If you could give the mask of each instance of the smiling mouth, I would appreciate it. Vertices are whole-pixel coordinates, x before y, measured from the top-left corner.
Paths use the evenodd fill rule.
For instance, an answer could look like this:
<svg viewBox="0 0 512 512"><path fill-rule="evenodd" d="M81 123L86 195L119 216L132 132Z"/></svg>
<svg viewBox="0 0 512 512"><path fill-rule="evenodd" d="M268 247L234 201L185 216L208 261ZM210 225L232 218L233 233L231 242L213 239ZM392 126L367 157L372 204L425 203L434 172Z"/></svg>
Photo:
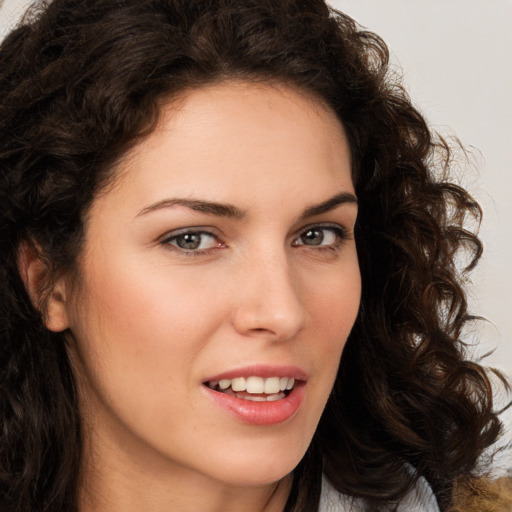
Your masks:
<svg viewBox="0 0 512 512"><path fill-rule="evenodd" d="M242 399L255 402L276 401L283 399L293 390L296 380L292 377L277 377L264 378L256 376L251 376L246 378L240 377L229 379L223 379L216 381L209 381L205 383L206 386L215 391L233 396Z"/></svg>

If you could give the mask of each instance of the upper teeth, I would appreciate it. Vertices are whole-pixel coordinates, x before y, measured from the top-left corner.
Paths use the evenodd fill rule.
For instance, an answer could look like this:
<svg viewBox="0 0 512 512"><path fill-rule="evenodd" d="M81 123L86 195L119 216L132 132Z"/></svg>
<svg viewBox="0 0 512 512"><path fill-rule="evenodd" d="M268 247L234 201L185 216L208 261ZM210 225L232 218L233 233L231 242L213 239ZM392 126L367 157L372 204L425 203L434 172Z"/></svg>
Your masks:
<svg viewBox="0 0 512 512"><path fill-rule="evenodd" d="M239 377L231 379L222 379L218 381L211 381L208 383L209 387L214 388L218 386L221 390L225 390L231 387L232 391L239 392L245 391L251 394L275 394L287 390L291 390L295 383L295 379L291 377L272 377L264 379L264 378L256 376L245 377Z"/></svg>

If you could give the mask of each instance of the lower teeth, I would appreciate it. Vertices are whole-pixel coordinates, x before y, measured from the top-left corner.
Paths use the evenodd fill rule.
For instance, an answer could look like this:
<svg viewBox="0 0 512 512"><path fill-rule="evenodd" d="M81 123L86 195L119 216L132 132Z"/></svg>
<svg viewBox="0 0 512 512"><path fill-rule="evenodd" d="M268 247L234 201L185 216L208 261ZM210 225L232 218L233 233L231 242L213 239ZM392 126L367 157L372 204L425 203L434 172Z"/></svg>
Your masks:
<svg viewBox="0 0 512 512"><path fill-rule="evenodd" d="M268 401L276 401L281 399L285 397L285 393L274 394L265 396L257 395L246 395L240 396L240 394L236 393L235 392L235 396L242 399L246 400L259 402Z"/></svg>
<svg viewBox="0 0 512 512"><path fill-rule="evenodd" d="M276 401L285 398L286 394L283 392L272 394L267 395L257 394L252 395L246 392L235 392L230 388L220 391L222 392L236 397L240 399L251 401L259 402L270 401Z"/></svg>

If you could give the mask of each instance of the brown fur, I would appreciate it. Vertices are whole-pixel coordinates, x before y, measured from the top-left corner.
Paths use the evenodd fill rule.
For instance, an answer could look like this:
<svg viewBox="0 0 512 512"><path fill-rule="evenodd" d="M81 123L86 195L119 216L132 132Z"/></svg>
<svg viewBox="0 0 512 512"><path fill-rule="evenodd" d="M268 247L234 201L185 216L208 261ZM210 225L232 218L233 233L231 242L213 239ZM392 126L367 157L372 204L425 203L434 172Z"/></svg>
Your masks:
<svg viewBox="0 0 512 512"><path fill-rule="evenodd" d="M455 485L453 495L453 502L447 512L512 512L512 476L506 476L494 480L487 477L471 479L464 479Z"/></svg>

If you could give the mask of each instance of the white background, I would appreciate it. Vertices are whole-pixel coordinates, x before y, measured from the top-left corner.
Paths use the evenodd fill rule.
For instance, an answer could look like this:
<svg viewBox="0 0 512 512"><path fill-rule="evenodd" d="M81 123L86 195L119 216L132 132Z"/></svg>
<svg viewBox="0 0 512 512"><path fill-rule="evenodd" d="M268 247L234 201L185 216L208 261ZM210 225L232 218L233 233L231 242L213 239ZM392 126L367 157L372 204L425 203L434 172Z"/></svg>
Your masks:
<svg viewBox="0 0 512 512"><path fill-rule="evenodd" d="M484 219L480 233L485 245L484 257L473 277L471 292L471 311L487 318L489 322L478 335L482 339L480 353L496 348L494 354L487 359L487 364L499 367L512 375L512 201L512 0L354 0L332 0L331 4L352 16L364 26L382 36L391 49L393 62L401 67L405 75L407 88L413 100L435 129L448 136L456 134L466 147L473 148L473 162L477 164L463 176L463 182L484 207ZM26 0L4 0L0 10L0 38L4 35L30 1Z"/></svg>

